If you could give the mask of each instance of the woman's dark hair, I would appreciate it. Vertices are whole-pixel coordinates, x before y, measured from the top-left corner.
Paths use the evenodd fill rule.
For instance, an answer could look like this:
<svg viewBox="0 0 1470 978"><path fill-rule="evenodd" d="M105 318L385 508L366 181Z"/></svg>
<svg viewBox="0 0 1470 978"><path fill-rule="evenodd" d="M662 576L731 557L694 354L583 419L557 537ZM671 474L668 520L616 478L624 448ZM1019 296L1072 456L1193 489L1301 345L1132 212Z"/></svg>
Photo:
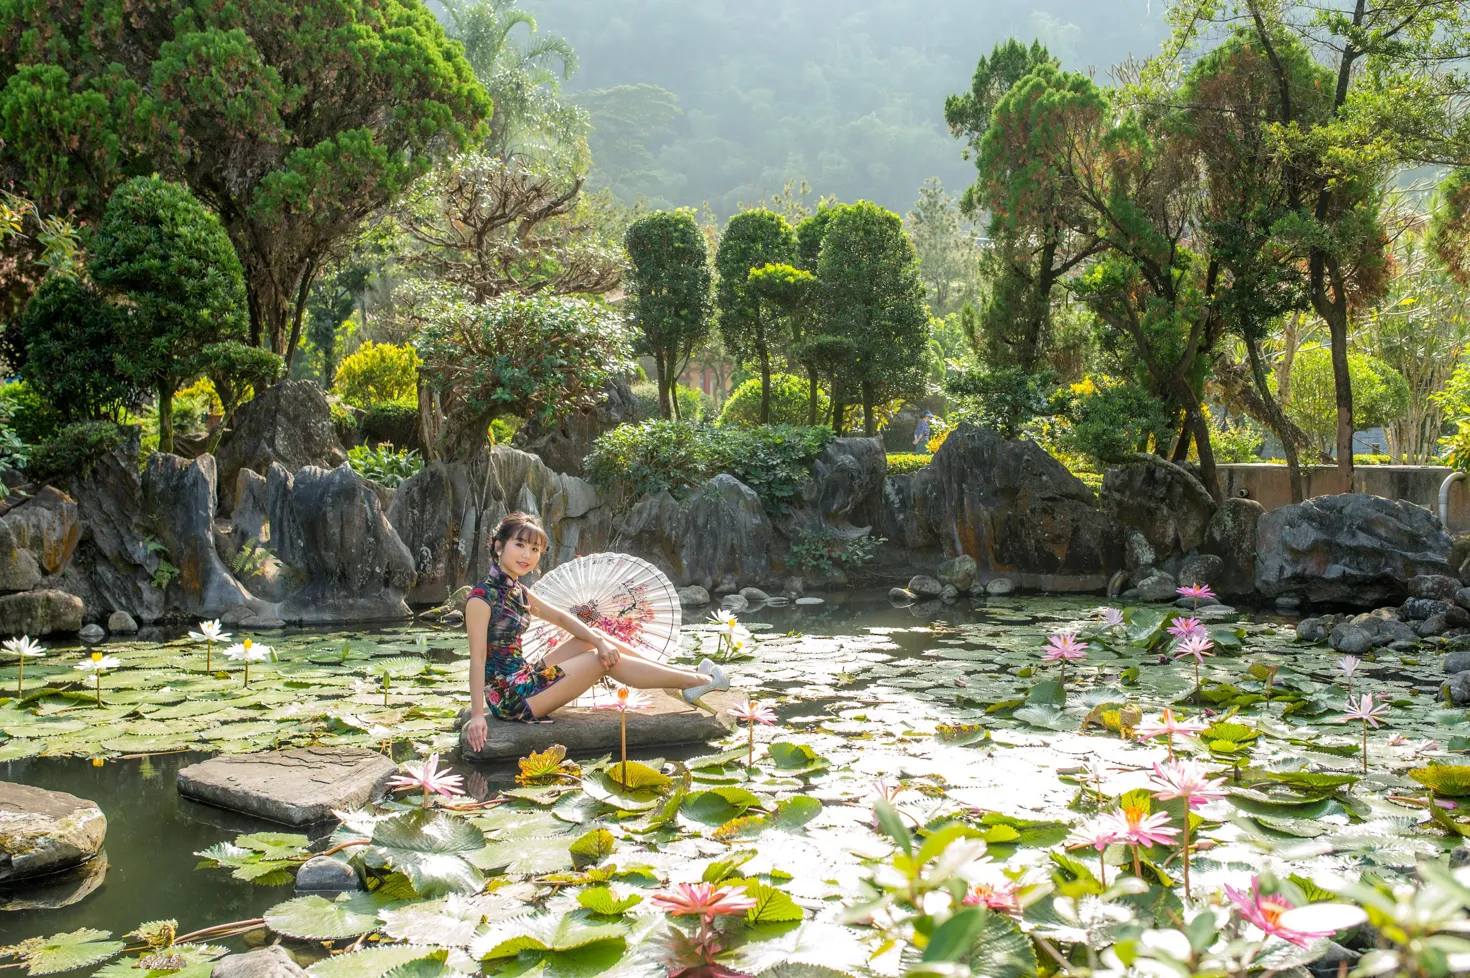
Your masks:
<svg viewBox="0 0 1470 978"><path fill-rule="evenodd" d="M539 542L544 549L548 544L548 536L538 516L521 512L512 512L502 518L496 526L491 539L492 561L498 561L503 544L513 539L519 539Z"/></svg>

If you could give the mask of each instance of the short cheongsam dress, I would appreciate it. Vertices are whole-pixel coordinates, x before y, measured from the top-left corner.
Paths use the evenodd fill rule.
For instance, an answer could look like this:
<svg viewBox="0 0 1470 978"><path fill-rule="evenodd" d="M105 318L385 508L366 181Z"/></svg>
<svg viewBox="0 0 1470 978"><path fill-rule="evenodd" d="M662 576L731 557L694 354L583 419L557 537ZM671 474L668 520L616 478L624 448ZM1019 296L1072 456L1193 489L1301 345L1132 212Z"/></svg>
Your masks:
<svg viewBox="0 0 1470 978"><path fill-rule="evenodd" d="M490 615L487 630L487 650L485 666L485 692L488 709L497 719L533 722L537 720L526 701L564 677L562 668L554 665L538 669L532 667L522 656L521 637L529 622L529 594L525 586L505 573L496 565L492 565L485 580L470 592L469 599L479 599L490 607Z"/></svg>

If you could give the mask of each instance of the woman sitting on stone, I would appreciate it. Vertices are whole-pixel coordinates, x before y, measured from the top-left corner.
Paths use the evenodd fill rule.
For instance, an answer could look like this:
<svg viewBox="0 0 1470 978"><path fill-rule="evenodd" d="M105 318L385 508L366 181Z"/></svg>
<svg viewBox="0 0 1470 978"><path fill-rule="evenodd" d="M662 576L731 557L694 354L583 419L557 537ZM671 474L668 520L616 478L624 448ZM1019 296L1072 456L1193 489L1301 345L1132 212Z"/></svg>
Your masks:
<svg viewBox="0 0 1470 978"><path fill-rule="evenodd" d="M487 738L486 710L501 720L537 722L572 701L607 675L629 687L679 689L685 701L693 705L708 692L730 688L723 670L706 658L697 671L652 661L627 644L594 629L569 612L542 603L519 579L536 568L549 540L537 517L518 512L506 516L497 526L491 542L492 563L485 581L470 592L464 616L471 650L471 713L464 732L470 748L480 750ZM533 614L572 634L533 668L522 656L521 637Z"/></svg>

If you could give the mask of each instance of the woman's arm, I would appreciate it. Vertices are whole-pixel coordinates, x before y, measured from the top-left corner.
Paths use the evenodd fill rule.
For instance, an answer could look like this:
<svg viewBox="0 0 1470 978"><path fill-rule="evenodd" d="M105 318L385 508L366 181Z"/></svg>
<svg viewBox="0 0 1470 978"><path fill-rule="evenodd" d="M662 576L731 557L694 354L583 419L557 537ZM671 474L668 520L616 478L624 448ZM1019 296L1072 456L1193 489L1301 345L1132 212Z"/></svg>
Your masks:
<svg viewBox="0 0 1470 978"><path fill-rule="evenodd" d="M539 600L534 593L528 591L530 599L529 607L532 614L549 622L566 631L576 638L588 643L597 653L604 666L610 667L616 664L620 656L619 651L609 643L606 636L592 628L576 616Z"/></svg>
<svg viewBox="0 0 1470 978"><path fill-rule="evenodd" d="M478 750L483 746L488 735L486 719L485 678L486 646L490 609L484 601L472 599L465 604L465 624L469 641L471 662L469 679L470 687L470 717L465 726L466 738L472 750Z"/></svg>

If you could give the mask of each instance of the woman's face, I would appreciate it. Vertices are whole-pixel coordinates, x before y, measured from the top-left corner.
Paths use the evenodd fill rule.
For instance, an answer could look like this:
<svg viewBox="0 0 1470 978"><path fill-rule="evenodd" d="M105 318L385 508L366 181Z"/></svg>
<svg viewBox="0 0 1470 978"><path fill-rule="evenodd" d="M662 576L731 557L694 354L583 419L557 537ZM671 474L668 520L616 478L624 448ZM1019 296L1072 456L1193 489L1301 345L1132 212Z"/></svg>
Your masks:
<svg viewBox="0 0 1470 978"><path fill-rule="evenodd" d="M516 577L520 577L536 569L545 547L540 540L515 537L502 543L500 563L502 569Z"/></svg>

